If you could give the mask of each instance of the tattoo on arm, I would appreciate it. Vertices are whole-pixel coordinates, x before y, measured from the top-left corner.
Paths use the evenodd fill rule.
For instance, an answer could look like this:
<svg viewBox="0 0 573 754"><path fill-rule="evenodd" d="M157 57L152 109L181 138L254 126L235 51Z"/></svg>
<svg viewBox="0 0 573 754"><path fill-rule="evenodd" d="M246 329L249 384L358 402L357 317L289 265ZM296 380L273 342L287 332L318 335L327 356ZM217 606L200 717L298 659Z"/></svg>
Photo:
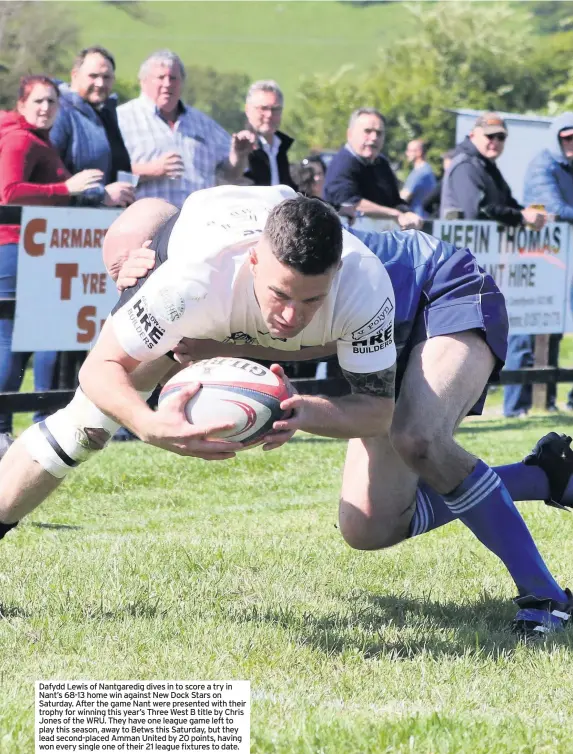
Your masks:
<svg viewBox="0 0 573 754"><path fill-rule="evenodd" d="M378 372L359 374L342 370L344 376L349 383L353 394L365 394L379 397L390 398L394 398L395 392L395 386L396 366L395 363L392 367Z"/></svg>

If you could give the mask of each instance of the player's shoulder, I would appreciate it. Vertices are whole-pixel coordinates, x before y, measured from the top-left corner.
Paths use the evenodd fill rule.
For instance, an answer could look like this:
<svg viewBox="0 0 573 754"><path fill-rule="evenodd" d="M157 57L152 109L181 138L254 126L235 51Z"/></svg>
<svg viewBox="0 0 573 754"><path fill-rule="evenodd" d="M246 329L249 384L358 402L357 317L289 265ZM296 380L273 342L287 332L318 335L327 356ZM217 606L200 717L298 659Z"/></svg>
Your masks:
<svg viewBox="0 0 573 754"><path fill-rule="evenodd" d="M345 298L350 297L357 300L372 295L373 291L384 291L388 289L391 293L392 288L389 276L384 266L378 257L358 238L347 231L343 229L343 248L338 291L338 295Z"/></svg>

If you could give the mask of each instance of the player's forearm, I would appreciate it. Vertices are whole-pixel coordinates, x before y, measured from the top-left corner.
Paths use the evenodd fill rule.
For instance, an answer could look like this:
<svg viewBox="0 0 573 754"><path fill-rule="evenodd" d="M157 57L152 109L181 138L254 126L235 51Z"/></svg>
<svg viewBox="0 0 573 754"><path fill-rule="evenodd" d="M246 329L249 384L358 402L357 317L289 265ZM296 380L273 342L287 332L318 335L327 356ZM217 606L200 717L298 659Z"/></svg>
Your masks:
<svg viewBox="0 0 573 754"><path fill-rule="evenodd" d="M349 439L357 437L372 437L388 432L392 420L394 405L393 399L354 394L332 399L320 396L304 396L304 404L300 429L316 435L342 439Z"/></svg>
<svg viewBox="0 0 573 754"><path fill-rule="evenodd" d="M142 398L135 388L131 379L124 367L115 362L91 358L91 353L79 372L79 380L82 390L93 403L103 412L144 439L149 420L153 418L153 412Z"/></svg>

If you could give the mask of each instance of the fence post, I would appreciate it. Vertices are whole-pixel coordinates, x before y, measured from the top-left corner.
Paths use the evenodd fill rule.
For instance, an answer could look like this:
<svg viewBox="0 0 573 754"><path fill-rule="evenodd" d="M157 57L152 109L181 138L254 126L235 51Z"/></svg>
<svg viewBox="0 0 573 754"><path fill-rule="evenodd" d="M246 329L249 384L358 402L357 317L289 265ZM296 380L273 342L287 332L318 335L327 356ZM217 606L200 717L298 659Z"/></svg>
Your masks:
<svg viewBox="0 0 573 754"><path fill-rule="evenodd" d="M537 334L534 339L534 367L548 367L549 345L549 334ZM547 391L548 387L547 383L535 383L532 387L532 408L536 410L545 411L547 403Z"/></svg>

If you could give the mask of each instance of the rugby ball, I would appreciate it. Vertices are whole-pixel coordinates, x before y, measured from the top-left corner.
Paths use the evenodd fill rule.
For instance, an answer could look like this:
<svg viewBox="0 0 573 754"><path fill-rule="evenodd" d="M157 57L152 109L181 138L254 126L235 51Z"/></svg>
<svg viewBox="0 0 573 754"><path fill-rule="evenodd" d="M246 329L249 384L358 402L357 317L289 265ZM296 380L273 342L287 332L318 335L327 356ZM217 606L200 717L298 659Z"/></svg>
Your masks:
<svg viewBox="0 0 573 754"><path fill-rule="evenodd" d="M274 422L285 417L288 413L281 410L280 404L291 395L284 381L269 369L255 362L240 358L217 357L196 362L185 368L169 380L162 389L159 399L159 406L191 383L201 383L201 388L186 404L185 411L188 421L198 425L207 425L219 422L233 422L233 428L212 434L250 447L271 431Z"/></svg>

